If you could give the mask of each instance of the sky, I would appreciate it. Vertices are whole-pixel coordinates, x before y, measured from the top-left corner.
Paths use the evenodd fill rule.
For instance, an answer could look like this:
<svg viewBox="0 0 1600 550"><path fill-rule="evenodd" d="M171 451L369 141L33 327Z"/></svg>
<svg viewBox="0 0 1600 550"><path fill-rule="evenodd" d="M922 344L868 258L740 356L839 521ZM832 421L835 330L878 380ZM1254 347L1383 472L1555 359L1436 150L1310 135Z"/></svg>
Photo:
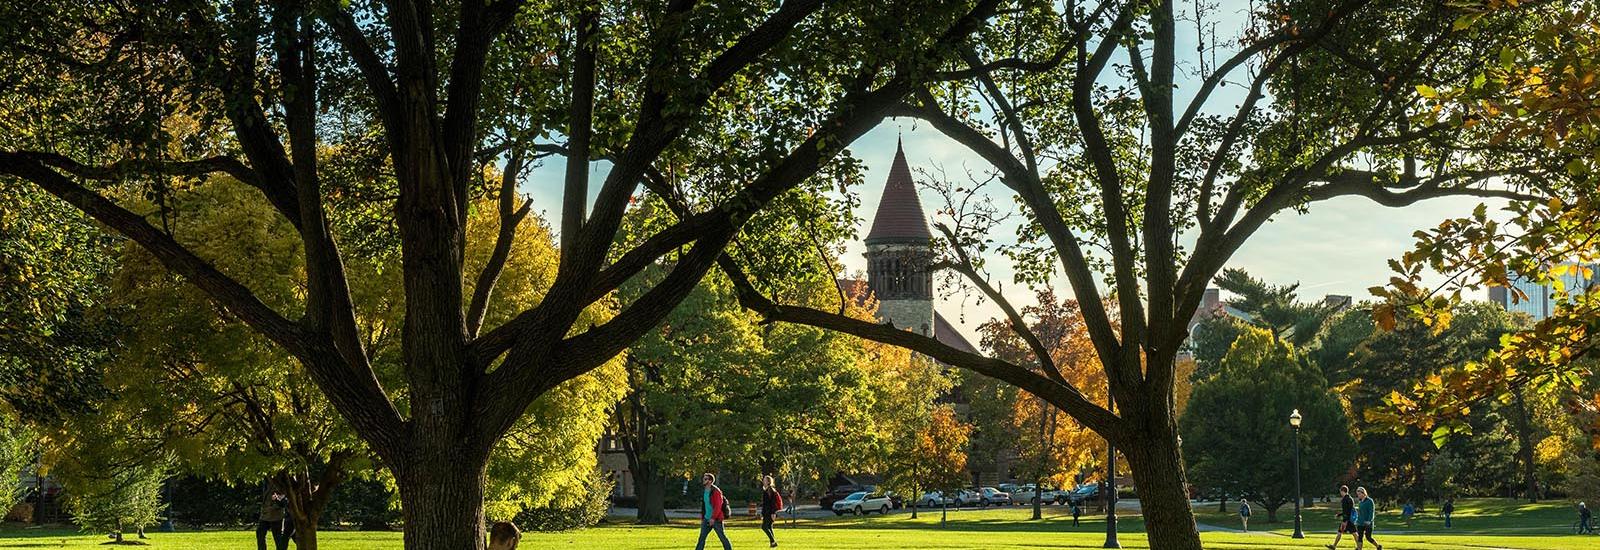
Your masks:
<svg viewBox="0 0 1600 550"><path fill-rule="evenodd" d="M1391 274L1386 262L1411 248L1413 232L1435 226L1444 219L1469 214L1481 198L1442 198L1399 209L1383 207L1362 198L1346 197L1314 204L1306 214L1285 211L1255 233L1227 264L1273 284L1300 283L1300 299L1314 300L1328 294L1349 295L1359 301L1370 298L1369 287L1385 284ZM918 183L923 210L932 213L940 197L924 187L927 171L955 174L988 169L987 164L965 147L913 119L887 119L849 146L851 154L866 164L865 185L855 190L860 195L857 234L864 236L869 229L894 156L897 138L903 140L908 162ZM996 306L971 294L945 289L937 299L936 308L976 343L977 326L1002 314ZM560 211L563 164L558 158L531 171L521 188L535 200L535 210L551 221ZM1185 13L1180 18L1179 42L1176 49L1180 53L1176 105L1186 105L1197 78L1193 76L1199 64L1193 18ZM1229 44L1243 26L1245 2L1222 0L1220 9L1203 17L1205 27L1215 27L1222 38L1216 43ZM996 257L990 275L1003 294L1018 307L1032 303L1031 292L1011 282L1012 270ZM1221 87L1206 104L1230 113L1242 99L1243 84ZM849 244L841 261L848 276L863 271L865 247L858 241ZM1004 207L1015 207L996 183L993 204ZM1003 243L1014 234L1015 223L996 232L996 239ZM605 162L593 165L594 182L603 178L609 167ZM1428 274L1424 282L1440 281L1438 274ZM1064 293L1068 286L1063 280L1055 285ZM1224 59L1228 52L1218 52L1214 57ZM591 201L599 185L591 185ZM1106 80L1116 74L1108 69Z"/></svg>

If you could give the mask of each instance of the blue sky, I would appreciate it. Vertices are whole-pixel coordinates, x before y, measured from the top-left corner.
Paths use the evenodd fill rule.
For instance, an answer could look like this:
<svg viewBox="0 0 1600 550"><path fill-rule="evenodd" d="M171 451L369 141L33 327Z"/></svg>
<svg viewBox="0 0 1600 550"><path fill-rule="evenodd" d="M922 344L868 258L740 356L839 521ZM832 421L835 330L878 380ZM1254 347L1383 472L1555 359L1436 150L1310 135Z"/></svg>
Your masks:
<svg viewBox="0 0 1600 550"><path fill-rule="evenodd" d="M1443 219L1467 214L1482 200L1473 198L1446 198L1420 203L1404 209L1385 208L1364 199L1347 197L1319 203L1304 215L1286 211L1259 230L1228 264L1273 283L1300 282L1302 299L1316 299L1326 294L1347 294L1359 301L1371 297L1366 288L1385 283L1391 274L1386 262L1410 248L1414 231L1437 225ZM988 165L961 145L912 119L888 119L851 145L851 153L866 164L866 184L857 190L861 197L859 234L864 235L872 220L894 154L897 136L904 140L908 160L921 185L924 171L943 167L952 176L966 169L981 173ZM535 210L551 220L560 208L562 159L554 158L529 174L522 188L535 199ZM938 309L972 337L978 324L1001 315L995 306L955 291L939 298ZM1187 104L1186 93L1194 91L1198 65L1193 17L1182 13L1179 25L1179 106ZM1214 24L1223 38L1216 43L1233 44L1244 22L1244 2L1224 0L1220 9L1203 17L1208 28ZM1008 298L1020 306L1031 303L1031 293L1011 282L1012 269L997 258L992 260L991 276ZM1207 104L1230 113L1240 101L1244 86L1237 83L1220 88ZM842 261L847 273L854 274L864 268L863 247L858 241L849 245ZM931 212L939 197L923 188L920 196L925 212ZM603 178L609 165L597 163L593 167L595 179ZM993 197L995 205L1010 206L1013 201L997 192ZM997 232L1000 241L1015 234L1013 225ZM1218 51L1214 58L1223 60L1230 52ZM1241 71L1233 79L1248 78ZM1063 280L1056 285L1064 290L1067 286ZM1442 278L1435 275L1425 280L1437 281ZM1116 77L1108 70L1106 81Z"/></svg>

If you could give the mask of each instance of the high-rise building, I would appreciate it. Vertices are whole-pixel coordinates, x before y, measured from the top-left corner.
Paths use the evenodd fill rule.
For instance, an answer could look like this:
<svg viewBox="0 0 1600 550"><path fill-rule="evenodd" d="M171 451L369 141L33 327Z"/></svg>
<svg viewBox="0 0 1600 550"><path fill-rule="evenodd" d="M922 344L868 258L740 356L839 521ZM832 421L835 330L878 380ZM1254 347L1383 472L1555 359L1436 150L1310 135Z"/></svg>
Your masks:
<svg viewBox="0 0 1600 550"><path fill-rule="evenodd" d="M1526 313L1535 321L1548 318L1560 304L1553 284L1543 284L1520 277L1513 276L1510 287L1496 286L1489 287L1488 294L1489 301L1500 305L1508 311ZM1587 292L1594 284L1600 284L1600 264L1592 263L1588 264L1564 263L1568 268L1564 274L1558 277L1568 295ZM1518 296L1513 290L1521 291L1522 296ZM1586 277L1583 268L1587 268L1589 272Z"/></svg>

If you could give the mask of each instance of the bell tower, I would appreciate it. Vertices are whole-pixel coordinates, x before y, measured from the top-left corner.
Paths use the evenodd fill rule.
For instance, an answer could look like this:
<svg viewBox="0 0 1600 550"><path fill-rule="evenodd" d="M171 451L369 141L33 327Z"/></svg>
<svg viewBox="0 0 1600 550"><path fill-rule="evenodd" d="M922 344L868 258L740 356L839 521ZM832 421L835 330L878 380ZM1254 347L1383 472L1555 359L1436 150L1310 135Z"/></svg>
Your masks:
<svg viewBox="0 0 1600 550"><path fill-rule="evenodd" d="M902 144L897 144L897 151L870 230L865 240L868 285L879 302L878 321L928 336L934 336L933 280L929 266L932 260L932 236L918 197L904 153Z"/></svg>

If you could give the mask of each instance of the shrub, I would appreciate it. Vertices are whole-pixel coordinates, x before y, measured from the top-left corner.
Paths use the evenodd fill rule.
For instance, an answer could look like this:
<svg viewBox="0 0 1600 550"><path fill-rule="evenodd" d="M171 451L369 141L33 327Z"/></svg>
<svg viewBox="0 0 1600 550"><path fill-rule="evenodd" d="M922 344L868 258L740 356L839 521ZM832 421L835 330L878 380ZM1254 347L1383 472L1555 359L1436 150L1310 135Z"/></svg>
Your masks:
<svg viewBox="0 0 1600 550"><path fill-rule="evenodd" d="M523 531L562 531L590 527L604 519L609 508L613 483L608 476L596 473L583 488L584 493L575 505L524 508L513 520Z"/></svg>
<svg viewBox="0 0 1600 550"><path fill-rule="evenodd" d="M199 528L209 525L230 527L251 524L259 518L260 488L248 485L232 486L224 482L192 476L185 476L170 480L171 498L171 514L174 522Z"/></svg>
<svg viewBox="0 0 1600 550"><path fill-rule="evenodd" d="M336 523L353 524L362 530L375 531L387 530L401 521L401 512L393 506L395 499L392 491L383 480L355 478L346 481L336 488L333 496L324 512L324 517Z"/></svg>

